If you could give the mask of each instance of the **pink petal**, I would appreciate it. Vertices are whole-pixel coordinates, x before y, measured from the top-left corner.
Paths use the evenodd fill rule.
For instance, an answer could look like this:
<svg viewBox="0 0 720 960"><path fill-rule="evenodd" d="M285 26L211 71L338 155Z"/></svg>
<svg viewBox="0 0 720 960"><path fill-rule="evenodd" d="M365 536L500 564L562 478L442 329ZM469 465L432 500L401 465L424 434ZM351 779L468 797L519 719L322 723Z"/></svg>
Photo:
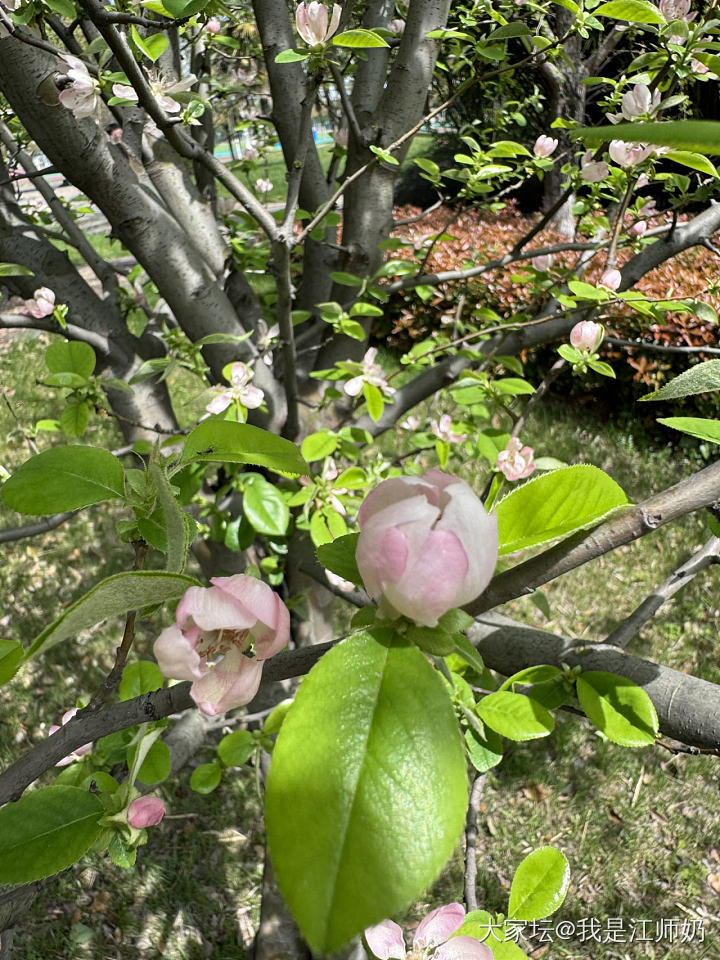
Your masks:
<svg viewBox="0 0 720 960"><path fill-rule="evenodd" d="M364 377L362 375L345 382L344 389L347 394L353 397L359 395L362 390L364 381Z"/></svg>
<svg viewBox="0 0 720 960"><path fill-rule="evenodd" d="M413 502L420 506L422 498L435 507L439 505L438 491L432 482L428 483L425 477L397 477L382 482L369 493L364 500L358 513L358 523L361 529L370 519L381 511L413 498Z"/></svg>
<svg viewBox="0 0 720 960"><path fill-rule="evenodd" d="M249 409L256 409L262 404L264 397L264 392L260 389L251 385L245 387L242 392L241 402Z"/></svg>
<svg viewBox="0 0 720 960"><path fill-rule="evenodd" d="M464 936L459 936L450 939L436 950L433 956L433 960L493 960L494 955L491 949L474 937Z"/></svg>
<svg viewBox="0 0 720 960"><path fill-rule="evenodd" d="M181 630L187 629L188 620L204 631L223 629L232 630L243 630L253 628L258 618L231 594L216 586L210 588L190 587L183 596L176 610L176 621ZM221 581L229 578L216 578Z"/></svg>
<svg viewBox="0 0 720 960"><path fill-rule="evenodd" d="M176 625L164 629L155 642L153 651L161 671L165 677L181 680L199 680L204 674L206 670L194 646Z"/></svg>
<svg viewBox="0 0 720 960"><path fill-rule="evenodd" d="M456 598L461 594L469 567L469 559L457 534L447 530L432 530L426 540L414 563L409 564L402 579L398 583L386 584L384 594L395 609L422 625L434 626L441 615L457 605Z"/></svg>
<svg viewBox="0 0 720 960"><path fill-rule="evenodd" d="M445 488L450 498L444 507L442 516L435 526L436 531L446 529L456 533L469 559L469 569L463 585L456 596L455 605L462 606L479 596L487 586L494 574L498 553L498 539L497 518L495 514L488 514L472 489L461 480Z"/></svg>
<svg viewBox="0 0 720 960"><path fill-rule="evenodd" d="M194 682L190 690L191 696L200 710L208 716L214 716L250 702L257 692L261 678L263 661L251 660L243 655L238 649L232 649L228 653L221 662L210 668L203 678Z"/></svg>
<svg viewBox="0 0 720 960"><path fill-rule="evenodd" d="M259 660L266 659L274 655L285 647L289 641L290 629L290 620L287 608L277 593L268 584L242 573L228 577L219 577L210 579L214 588L224 593L244 609L255 620L251 630L255 646L255 653Z"/></svg>
<svg viewBox="0 0 720 960"><path fill-rule="evenodd" d="M374 926L365 929L365 937L371 952L380 960L405 960L406 950L401 927L391 920L384 920Z"/></svg>
<svg viewBox="0 0 720 960"><path fill-rule="evenodd" d="M461 903L456 902L433 910L422 920L417 929L413 941L413 948L424 947L433 947L443 943L462 925L465 917L465 910Z"/></svg>
<svg viewBox="0 0 720 960"><path fill-rule="evenodd" d="M220 392L207 404L206 409L209 413L216 414L222 413L232 402L233 398L231 390L224 390Z"/></svg>
<svg viewBox="0 0 720 960"><path fill-rule="evenodd" d="M406 537L397 527L375 527L362 532L358 541L356 556L357 565L368 594L374 598L380 595L388 583L399 580L405 571L409 554L409 549Z"/></svg>
<svg viewBox="0 0 720 960"><path fill-rule="evenodd" d="M326 35L326 39L328 39L334 35L338 28L340 23L342 8L339 4L333 4L332 14L329 26Z"/></svg>

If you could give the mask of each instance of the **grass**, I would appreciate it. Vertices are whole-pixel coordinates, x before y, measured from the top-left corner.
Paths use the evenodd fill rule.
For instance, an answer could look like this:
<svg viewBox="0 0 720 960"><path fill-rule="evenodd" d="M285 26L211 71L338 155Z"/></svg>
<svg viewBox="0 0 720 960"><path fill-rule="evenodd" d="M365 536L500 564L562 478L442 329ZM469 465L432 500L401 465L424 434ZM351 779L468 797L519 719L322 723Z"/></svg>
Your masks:
<svg viewBox="0 0 720 960"><path fill-rule="evenodd" d="M528 850L549 842L563 850L571 865L570 894L556 917L577 923L584 917L656 920L684 916L706 918L706 943L587 944L555 941L548 958L717 958L718 892L720 885L717 758L674 756L658 748L629 751L604 742L583 720L563 714L552 738L509 747L505 762L487 776L480 817L479 902L491 912L505 911L512 873ZM226 776L216 792L202 799L189 789L189 768L163 787L170 813L139 852L137 871L121 871L104 857L90 856L51 883L16 932L15 960L95 958L245 958L257 925L263 831L253 769L246 767ZM69 602L103 576L129 567L132 552L114 535L112 510L95 506L46 536L6 544L0 576L2 638L28 641ZM688 517L571 573L545 590L552 615L548 622L529 600L514 601L504 612L542 628L589 640L600 639L707 536L700 517ZM122 625L109 622L91 634L58 646L0 690L0 754L4 765L46 736L46 728L80 697L89 698L109 668ZM574 406L548 405L531 418L523 437L539 453L571 462L591 462L608 471L635 501L670 485L699 464ZM630 651L720 683L716 646L718 632L717 569L710 570L677 595L642 632ZM0 359L2 382L13 385L12 408L24 429L41 417L58 416L60 400L35 382L45 340L32 335L13 339ZM431 907L460 897L462 869L459 851L431 892L405 918L410 925ZM27 442L5 404L0 413L6 443L0 450L0 463L10 471L28 456ZM158 614L139 625L138 656L147 657L163 621ZM95 421L82 442L118 444L119 436L109 421ZM211 761L215 747L209 741L192 763ZM2 509L0 524L7 528L23 521ZM476 473L474 463L449 463L448 469Z"/></svg>

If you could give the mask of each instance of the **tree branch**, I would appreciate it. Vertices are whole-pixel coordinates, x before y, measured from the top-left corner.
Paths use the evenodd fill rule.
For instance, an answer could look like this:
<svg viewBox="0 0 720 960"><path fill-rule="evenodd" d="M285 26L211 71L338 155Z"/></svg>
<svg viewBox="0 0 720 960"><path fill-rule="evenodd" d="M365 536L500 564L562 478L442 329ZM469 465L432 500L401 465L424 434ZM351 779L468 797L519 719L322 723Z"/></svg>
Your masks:
<svg viewBox="0 0 720 960"><path fill-rule="evenodd" d="M689 583L698 574L713 564L720 562L720 539L712 535L701 548L665 579L630 615L609 634L605 642L606 644L622 648L626 647L630 641L657 612L663 604Z"/></svg>
<svg viewBox="0 0 720 960"><path fill-rule="evenodd" d="M678 483L603 523L590 532L581 531L546 551L496 576L482 595L465 608L471 615L476 616L512 599L530 594L538 587L572 570L625 544L632 542L677 518L715 504L720 498L720 460Z"/></svg>

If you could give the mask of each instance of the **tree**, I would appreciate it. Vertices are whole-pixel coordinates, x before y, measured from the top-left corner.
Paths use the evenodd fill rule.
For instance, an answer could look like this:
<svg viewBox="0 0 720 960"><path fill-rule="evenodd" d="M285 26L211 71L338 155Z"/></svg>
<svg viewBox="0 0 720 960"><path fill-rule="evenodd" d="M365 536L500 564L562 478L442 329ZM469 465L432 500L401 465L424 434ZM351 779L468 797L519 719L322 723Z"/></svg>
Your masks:
<svg viewBox="0 0 720 960"><path fill-rule="evenodd" d="M676 312L712 316L704 300L652 301L633 288L649 271L694 245L707 244L720 225L712 154L720 151L715 124L655 121L659 110L685 110L687 95L674 92L693 68L715 83L714 21L679 2L611 2L589 10L567 3L551 37L541 6L463 7L461 23L447 30L450 0L414 0L397 16L392 4L300 5L293 15L285 0L260 0L250 10L178 0L121 9L94 0L12 3L0 7L0 90L6 102L0 133L0 269L10 301L0 323L54 335L43 359L45 384L67 392L60 421L36 425L29 458L2 485L6 508L47 519L1 533L4 541L37 535L93 504L117 500L127 509L118 534L133 548L128 570L97 582L29 644L3 640L0 678L9 684L25 662L113 614L127 617L115 664L88 704L0 776L0 882L24 884L57 873L93 849L128 867L164 808L158 797L139 797L135 782L161 782L171 767L161 720L193 707L212 717L254 701L275 680L307 676L291 709L279 705L259 732L235 731L218 744L222 763L237 766L260 748L274 751L267 779L267 828L275 872L302 934L317 955L331 952L421 895L451 853L467 816L467 762L479 779L503 758L503 741L549 736L557 709L573 703L612 741L628 747L653 745L659 730L687 750L718 751L717 690L704 681L631 656L621 649L664 599L718 556L715 536L606 642L577 650L567 640L510 622L494 609L685 514L715 505L720 491L720 466L713 464L633 507L617 483L597 468L536 459L519 437L533 408L562 373L614 375L599 355L604 328L622 308L646 326ZM440 195L448 178L460 184L459 200L491 206L528 175L548 174L561 194L529 232L496 257L472 250L476 263L434 274L393 231L393 185L413 138L474 84L536 68L555 83L557 124L585 145L558 170L552 130L531 144L469 137L449 172L423 156L414 161ZM568 59L588 37L599 68L621 34L634 49L626 77L605 80L620 126L578 131L580 85L566 95ZM438 329L395 362L373 345L372 324L401 297L412 307L441 287L455 302L453 335ZM562 853L545 847L523 861L498 930L511 940L511 921L535 921L558 907L568 886ZM49 186L45 161L100 211L128 255L118 264L99 256L75 215ZM130 658L136 617L178 601L175 619L155 642L156 665ZM485 463L483 503L464 481L408 463L418 450L460 470L459 450ZM482 298L485 277L520 268L524 302L493 311ZM717 389L717 362L710 359L670 382L656 396L671 399ZM234 156L236 102L246 81L258 89L254 141ZM524 378L520 352L560 342L559 356L537 388ZM173 406L172 372L192 375L198 391L191 423L181 430ZM81 442L91 417L114 417L125 444L115 452ZM449 412L431 422L423 407L405 423L407 449L395 456L388 434L407 412L438 394ZM569 196L581 239L537 240ZM336 642L328 592L358 607L349 639ZM122 730L123 777L110 778L111 758L86 746ZM286 191L267 178L274 147L256 139L271 124L285 160ZM670 417L667 426L717 443L715 421ZM473 827L474 789L468 819L466 906L475 912ZM480 928L490 915L476 914L454 925L482 958ZM660 187L672 220L653 227L648 185ZM29 211L13 187L30 178L48 209ZM452 93L441 103L428 93L437 68L453 75ZM312 133L320 114L336 133L334 148L322 153ZM496 557L545 548L492 578ZM210 587L183 572L191 547L201 559ZM64 759L75 760L50 786L24 791ZM211 764L196 777L200 793L219 782L221 766ZM309 617L291 622L286 604L305 592ZM234 163L214 155L220 115ZM264 911L280 911L267 867ZM147 558L163 554L164 568L144 570Z"/></svg>

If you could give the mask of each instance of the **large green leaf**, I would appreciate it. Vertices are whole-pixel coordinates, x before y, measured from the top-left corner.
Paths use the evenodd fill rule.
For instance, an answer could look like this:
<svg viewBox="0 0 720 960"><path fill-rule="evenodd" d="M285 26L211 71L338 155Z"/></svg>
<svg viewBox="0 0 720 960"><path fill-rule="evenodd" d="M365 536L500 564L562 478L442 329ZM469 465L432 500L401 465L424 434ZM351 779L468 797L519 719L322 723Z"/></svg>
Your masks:
<svg viewBox="0 0 720 960"><path fill-rule="evenodd" d="M508 912L509 918L522 920L527 922L544 918L555 912L563 903L569 886L570 874L568 862L562 852L551 846L544 846L532 852L520 863L513 880L510 893Z"/></svg>
<svg viewBox="0 0 720 960"><path fill-rule="evenodd" d="M624 20L637 23L662 24L666 22L665 18L655 5L645 0L611 0L594 9L593 14L597 16L603 16L619 20Z"/></svg>
<svg viewBox="0 0 720 960"><path fill-rule="evenodd" d="M0 884L24 884L55 874L71 865L88 851L100 832L98 822L104 811L97 796L76 787L59 785L42 788L27 794L16 802L5 805L0 811Z"/></svg>
<svg viewBox="0 0 720 960"><path fill-rule="evenodd" d="M583 710L590 720L613 742L630 747L641 747L653 744L659 728L658 720L654 705L645 691L632 681L624 677L605 672L591 671L583 673L578 679L576 686L578 699Z"/></svg>
<svg viewBox="0 0 720 960"><path fill-rule="evenodd" d="M200 586L198 581L188 576L166 572L139 571L119 573L103 580L70 606L59 618L43 630L32 642L25 655L27 659L67 638L76 636L80 632L109 617L123 615L130 610L138 610L155 604L177 599L191 586Z"/></svg>
<svg viewBox="0 0 720 960"><path fill-rule="evenodd" d="M333 45L350 48L376 48L383 47L387 48L389 45L384 38L374 31L361 28L355 28L336 35L332 40Z"/></svg>
<svg viewBox="0 0 720 960"><path fill-rule="evenodd" d="M600 469L591 465L577 465L559 469L531 480L506 496L496 507L501 556L566 536L570 533L596 524L613 510L628 503L627 497L617 483Z"/></svg>
<svg viewBox="0 0 720 960"><path fill-rule="evenodd" d="M119 460L108 451L91 446L71 445L54 447L36 455L21 465L5 483L2 488L2 498L7 506L23 514L44 515L73 510L109 499L119 498L124 495L123 469Z"/></svg>
<svg viewBox="0 0 720 960"><path fill-rule="evenodd" d="M710 360L694 365L677 376L656 392L639 398L643 401L669 400L691 395L720 390L720 360Z"/></svg>
<svg viewBox="0 0 720 960"><path fill-rule="evenodd" d="M658 418L657 422L663 425L677 430L704 441L720 444L720 421L711 419L686 417L677 417L673 418Z"/></svg>
<svg viewBox="0 0 720 960"><path fill-rule="evenodd" d="M186 439L181 460L185 462L192 460L250 463L265 467L283 475L294 476L309 474L309 469L295 445L286 439L254 426L230 421L207 420L194 429Z"/></svg>
<svg viewBox="0 0 720 960"><path fill-rule="evenodd" d="M572 132L571 136L582 139L587 145L617 139L627 142L635 142L650 143L703 154L720 154L720 122L696 120L681 120L664 122L635 122L591 128L580 128Z"/></svg>
<svg viewBox="0 0 720 960"><path fill-rule="evenodd" d="M0 640L0 685L9 681L16 673L23 659L23 649L22 645L19 641L11 640Z"/></svg>
<svg viewBox="0 0 720 960"><path fill-rule="evenodd" d="M421 653L387 630L376 630L353 635L326 654L305 679L282 726L275 747L266 790L266 824L271 857L282 892L313 952L326 956L369 925L404 909L428 887L452 852L462 828L467 799L465 761L459 732L444 684Z"/></svg>
<svg viewBox="0 0 720 960"><path fill-rule="evenodd" d="M195 526L186 522L190 519L182 510L168 480L167 475L157 464L153 463L150 467L162 513L167 555L167 568L169 572L180 573L184 570L188 550L192 541L191 529Z"/></svg>

